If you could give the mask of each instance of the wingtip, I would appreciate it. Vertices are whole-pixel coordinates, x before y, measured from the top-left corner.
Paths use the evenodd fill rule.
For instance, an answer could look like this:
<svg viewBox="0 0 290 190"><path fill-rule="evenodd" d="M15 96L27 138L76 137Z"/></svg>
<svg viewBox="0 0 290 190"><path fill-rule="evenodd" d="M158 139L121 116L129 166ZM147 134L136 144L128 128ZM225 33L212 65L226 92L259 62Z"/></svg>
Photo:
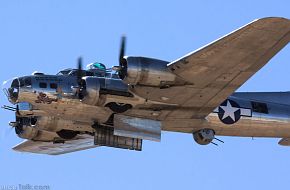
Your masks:
<svg viewBox="0 0 290 190"><path fill-rule="evenodd" d="M289 22L290 24L290 19L283 17L277 17L273 16L271 17L265 17L257 19L254 20L256 21L271 22Z"/></svg>
<svg viewBox="0 0 290 190"><path fill-rule="evenodd" d="M289 39L288 42L290 39L290 21L288 18L278 17L264 17L266 18L261 18L254 21L250 23L251 26L259 30L266 30L271 31L274 33L285 33L283 34L287 36L283 38L285 39L283 40L287 39L285 40Z"/></svg>

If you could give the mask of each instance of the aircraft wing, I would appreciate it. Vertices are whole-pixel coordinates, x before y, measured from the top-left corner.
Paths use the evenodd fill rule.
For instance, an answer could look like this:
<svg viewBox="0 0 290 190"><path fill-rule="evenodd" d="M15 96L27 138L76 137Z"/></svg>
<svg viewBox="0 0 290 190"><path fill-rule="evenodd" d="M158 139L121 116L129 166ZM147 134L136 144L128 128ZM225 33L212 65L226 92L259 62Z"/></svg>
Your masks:
<svg viewBox="0 0 290 190"><path fill-rule="evenodd" d="M174 110L169 113L167 118L204 118L210 113L253 75L265 65L270 59L290 41L290 19L272 17L256 20L237 30L179 59L168 64L168 69L189 84L178 88L178 92L170 92L175 95L171 99L184 107L188 107L193 110L192 115L187 115L181 110Z"/></svg>
<svg viewBox="0 0 290 190"><path fill-rule="evenodd" d="M78 135L76 139L68 141L64 143L58 143L54 144L53 142L42 142L27 140L13 147L13 150L22 152L26 152L42 154L57 155L73 152L97 147L99 146L95 145L94 146L94 141L92 136L88 135Z"/></svg>

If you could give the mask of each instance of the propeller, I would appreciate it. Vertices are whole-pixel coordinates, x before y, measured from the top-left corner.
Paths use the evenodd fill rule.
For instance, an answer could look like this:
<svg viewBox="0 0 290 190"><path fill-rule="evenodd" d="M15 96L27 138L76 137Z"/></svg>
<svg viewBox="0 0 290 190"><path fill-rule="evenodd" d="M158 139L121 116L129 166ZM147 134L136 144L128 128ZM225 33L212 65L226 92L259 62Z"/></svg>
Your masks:
<svg viewBox="0 0 290 190"><path fill-rule="evenodd" d="M82 57L79 57L77 61L77 81L80 86L82 79L83 75L82 68Z"/></svg>
<svg viewBox="0 0 290 190"><path fill-rule="evenodd" d="M77 94L79 99L83 99L83 90L85 87L84 88L84 83L82 78L84 75L84 73L82 67L82 57L79 57L77 61L77 78L78 88L78 92Z"/></svg>
<svg viewBox="0 0 290 190"><path fill-rule="evenodd" d="M119 66L116 66L112 67L112 70L116 71L121 79L123 79L126 77L127 73L127 62L125 58L124 59L125 54L126 44L126 36L122 36L121 41L120 51L119 56ZM77 67L77 81L79 89L78 90L78 95L79 99L83 99L84 95L83 94L83 90L85 89L85 85L82 79L82 78L84 75L82 68L82 57L80 57L78 58Z"/></svg>
<svg viewBox="0 0 290 190"><path fill-rule="evenodd" d="M125 66L124 58L125 52L126 41L126 37L124 36L122 36L121 41L120 51L119 58L119 62L120 66Z"/></svg>
<svg viewBox="0 0 290 190"><path fill-rule="evenodd" d="M121 41L120 51L119 58L119 66L115 66L111 69L117 71L119 75L120 78L123 79L124 79L127 74L127 62L125 58L124 59L125 54L126 42L126 37L124 36L122 36Z"/></svg>

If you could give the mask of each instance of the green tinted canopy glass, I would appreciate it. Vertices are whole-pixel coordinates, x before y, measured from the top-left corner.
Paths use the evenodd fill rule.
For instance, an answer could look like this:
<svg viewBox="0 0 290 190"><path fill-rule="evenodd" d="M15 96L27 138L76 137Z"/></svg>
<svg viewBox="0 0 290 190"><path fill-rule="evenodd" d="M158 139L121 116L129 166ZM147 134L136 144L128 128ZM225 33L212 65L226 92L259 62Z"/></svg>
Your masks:
<svg viewBox="0 0 290 190"><path fill-rule="evenodd" d="M91 69L106 70L106 68L104 64L97 62L93 63L92 63L87 66L87 68Z"/></svg>
<svg viewBox="0 0 290 190"><path fill-rule="evenodd" d="M102 64L100 63L95 63L92 65L96 68L104 70L107 68Z"/></svg>

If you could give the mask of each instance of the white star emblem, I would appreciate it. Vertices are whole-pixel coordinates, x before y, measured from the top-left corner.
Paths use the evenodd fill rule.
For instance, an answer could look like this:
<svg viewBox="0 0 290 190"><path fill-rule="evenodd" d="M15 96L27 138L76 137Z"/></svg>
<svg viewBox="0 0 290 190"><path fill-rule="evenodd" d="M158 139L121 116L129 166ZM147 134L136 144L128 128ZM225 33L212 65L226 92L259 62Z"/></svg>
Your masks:
<svg viewBox="0 0 290 190"><path fill-rule="evenodd" d="M223 120L228 117L230 117L235 123L236 119L235 116L235 112L239 110L240 108L233 107L230 102L231 101L227 100L226 106L220 106L220 108L224 110L224 114L222 120Z"/></svg>

